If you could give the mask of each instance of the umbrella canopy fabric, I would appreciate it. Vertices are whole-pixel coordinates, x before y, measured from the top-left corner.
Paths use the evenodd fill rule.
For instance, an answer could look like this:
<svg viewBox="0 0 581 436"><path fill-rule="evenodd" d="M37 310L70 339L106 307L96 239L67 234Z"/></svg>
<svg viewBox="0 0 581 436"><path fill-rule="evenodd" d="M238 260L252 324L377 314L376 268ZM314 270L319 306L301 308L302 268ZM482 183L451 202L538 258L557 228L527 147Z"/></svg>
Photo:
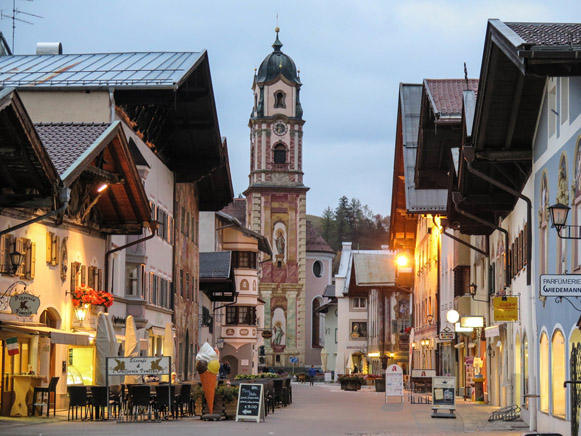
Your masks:
<svg viewBox="0 0 581 436"><path fill-rule="evenodd" d="M110 340L110 352L109 357L115 357L119 355L119 344L117 341L117 336L113 324L112 316L109 316L109 314L105 314L106 317ZM109 376L109 385L118 385L122 383L122 376Z"/></svg>
<svg viewBox="0 0 581 436"><path fill-rule="evenodd" d="M347 361L346 369L348 369L351 373L354 369L353 358L352 354L349 354L348 363Z"/></svg>
<svg viewBox="0 0 581 436"><path fill-rule="evenodd" d="M104 386L106 383L106 357L110 357L110 333L108 325L108 319L107 315L101 312L98 315L97 329L95 341L96 347L96 357L95 380L96 386Z"/></svg>
<svg viewBox="0 0 581 436"><path fill-rule="evenodd" d="M321 363L323 372L325 372L327 369L327 362L328 354L325 348L323 348L325 347L321 348Z"/></svg>
<svg viewBox="0 0 581 436"><path fill-rule="evenodd" d="M173 373L173 368L175 364L174 353L175 348L174 343L173 332L172 327L173 327L172 323L166 323L165 328L163 342L163 356L171 357L172 369ZM161 378L161 381L169 382L169 376L165 375L164 374Z"/></svg>
<svg viewBox="0 0 581 436"><path fill-rule="evenodd" d="M125 350L124 357L137 357L139 354L139 343L137 339L136 332L135 324L133 316L129 315L126 320L125 339ZM125 375L125 384L136 384L141 383L141 376L131 376Z"/></svg>

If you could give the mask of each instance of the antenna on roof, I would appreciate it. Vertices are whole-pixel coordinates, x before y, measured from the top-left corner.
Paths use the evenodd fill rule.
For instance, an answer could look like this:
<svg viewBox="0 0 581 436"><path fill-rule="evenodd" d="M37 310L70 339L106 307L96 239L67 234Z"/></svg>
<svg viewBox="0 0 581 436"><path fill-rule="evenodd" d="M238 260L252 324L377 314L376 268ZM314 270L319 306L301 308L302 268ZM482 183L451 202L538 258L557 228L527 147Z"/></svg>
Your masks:
<svg viewBox="0 0 581 436"><path fill-rule="evenodd" d="M14 44L15 37L16 21L17 21L31 25L34 25L34 23L17 17L17 14L19 14L42 19L43 17L38 15L26 12L16 8L16 0L13 1L12 15L7 15L4 11L0 11L0 20L7 18L12 20L12 54L14 54L14 48L15 42ZM22 0L31 2L34 0Z"/></svg>
<svg viewBox="0 0 581 436"><path fill-rule="evenodd" d="M466 87L465 91L469 90L469 84L467 68L466 62L464 62L464 75Z"/></svg>

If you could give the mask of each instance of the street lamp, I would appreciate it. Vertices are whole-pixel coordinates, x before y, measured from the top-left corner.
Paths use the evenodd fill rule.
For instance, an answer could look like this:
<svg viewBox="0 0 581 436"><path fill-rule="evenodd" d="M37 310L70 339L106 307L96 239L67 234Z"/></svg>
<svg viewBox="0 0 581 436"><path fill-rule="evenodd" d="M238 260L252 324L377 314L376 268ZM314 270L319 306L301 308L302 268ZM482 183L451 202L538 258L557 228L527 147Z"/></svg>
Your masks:
<svg viewBox="0 0 581 436"><path fill-rule="evenodd" d="M470 284L468 288L469 289L469 293L471 297L474 301L485 302L489 302L489 300L487 300L479 299L475 298L477 290L477 286L474 282Z"/></svg>
<svg viewBox="0 0 581 436"><path fill-rule="evenodd" d="M454 325L455 324L459 321L460 316L458 312L456 310L452 309L446 313L446 318L449 323Z"/></svg>
<svg viewBox="0 0 581 436"><path fill-rule="evenodd" d="M3 265L3 267L1 271L0 269L0 273L7 274L14 274L18 269L22 263L24 255L17 251L15 250L9 254L10 261L11 265Z"/></svg>
<svg viewBox="0 0 581 436"><path fill-rule="evenodd" d="M581 239L579 230L580 226L572 225L566 225L567 218L570 208L566 205L560 203L556 203L548 208L552 225L557 230L557 234L559 238L564 239ZM565 236L561 235L561 231L565 228L568 230L568 234ZM571 236L571 228L577 229L577 235Z"/></svg>

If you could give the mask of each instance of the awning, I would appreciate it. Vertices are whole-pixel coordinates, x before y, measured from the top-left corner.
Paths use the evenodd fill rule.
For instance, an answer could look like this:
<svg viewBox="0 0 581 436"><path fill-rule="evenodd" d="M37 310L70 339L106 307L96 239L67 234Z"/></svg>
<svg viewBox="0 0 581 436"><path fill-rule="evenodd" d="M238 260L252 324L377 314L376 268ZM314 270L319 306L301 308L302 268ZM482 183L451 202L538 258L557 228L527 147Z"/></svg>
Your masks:
<svg viewBox="0 0 581 436"><path fill-rule="evenodd" d="M153 326L150 328L152 336L164 336L165 332L165 328Z"/></svg>
<svg viewBox="0 0 581 436"><path fill-rule="evenodd" d="M90 345L90 334L81 332L68 332L44 326L1 323L0 326L0 332L3 332L30 335L37 335L45 337L50 337L52 343L56 344L73 345L86 346ZM4 337L7 335L3 333L0 337Z"/></svg>

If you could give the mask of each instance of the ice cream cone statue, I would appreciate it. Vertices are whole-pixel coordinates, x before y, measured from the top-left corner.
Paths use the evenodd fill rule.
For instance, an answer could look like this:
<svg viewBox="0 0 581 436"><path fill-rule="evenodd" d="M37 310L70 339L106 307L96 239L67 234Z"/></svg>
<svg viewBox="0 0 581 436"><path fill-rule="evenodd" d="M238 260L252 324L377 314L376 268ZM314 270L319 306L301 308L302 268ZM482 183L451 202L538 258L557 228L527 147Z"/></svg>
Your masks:
<svg viewBox="0 0 581 436"><path fill-rule="evenodd" d="M210 414L213 414L213 410L215 391L217 380L217 376L220 366L217 352L206 341L196 356L196 369L199 373L202 386Z"/></svg>

